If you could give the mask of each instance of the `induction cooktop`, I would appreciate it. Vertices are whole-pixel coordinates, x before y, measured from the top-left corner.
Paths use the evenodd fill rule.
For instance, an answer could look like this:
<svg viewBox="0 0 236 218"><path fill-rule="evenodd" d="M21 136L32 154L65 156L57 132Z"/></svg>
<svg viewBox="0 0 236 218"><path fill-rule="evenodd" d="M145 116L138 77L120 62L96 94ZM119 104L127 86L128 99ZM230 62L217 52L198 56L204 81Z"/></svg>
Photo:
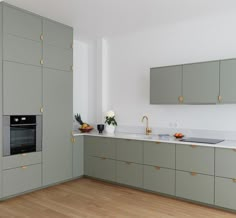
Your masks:
<svg viewBox="0 0 236 218"><path fill-rule="evenodd" d="M188 138L184 138L179 141L188 142L202 143L211 144L216 144L221 142L225 140L221 139L217 139L205 138L199 138L192 137Z"/></svg>

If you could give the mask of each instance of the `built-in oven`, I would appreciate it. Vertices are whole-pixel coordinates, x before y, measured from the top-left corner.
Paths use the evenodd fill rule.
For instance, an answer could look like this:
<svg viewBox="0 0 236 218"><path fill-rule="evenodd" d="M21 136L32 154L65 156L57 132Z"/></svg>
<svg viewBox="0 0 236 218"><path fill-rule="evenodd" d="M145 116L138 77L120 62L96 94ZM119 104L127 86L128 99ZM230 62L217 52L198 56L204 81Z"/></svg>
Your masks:
<svg viewBox="0 0 236 218"><path fill-rule="evenodd" d="M42 150L42 116L40 115L28 115L24 116L20 115L15 115L13 116L3 116L3 156L7 156L12 155L24 153L40 151Z"/></svg>

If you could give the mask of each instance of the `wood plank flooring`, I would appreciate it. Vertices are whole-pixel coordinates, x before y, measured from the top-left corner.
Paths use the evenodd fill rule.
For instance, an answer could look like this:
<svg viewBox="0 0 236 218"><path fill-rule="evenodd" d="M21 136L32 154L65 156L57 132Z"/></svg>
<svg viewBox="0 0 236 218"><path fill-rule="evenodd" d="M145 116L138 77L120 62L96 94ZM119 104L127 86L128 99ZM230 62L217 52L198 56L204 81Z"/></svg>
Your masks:
<svg viewBox="0 0 236 218"><path fill-rule="evenodd" d="M201 218L205 217L210 218L235 218L236 214L214 209L160 196L111 184L90 179L84 178L47 188L7 200L0 203L0 217L39 217L41 218L46 217L50 218L73 217L111 217L160 218L171 218L175 217L180 218L185 218L194 217Z"/></svg>

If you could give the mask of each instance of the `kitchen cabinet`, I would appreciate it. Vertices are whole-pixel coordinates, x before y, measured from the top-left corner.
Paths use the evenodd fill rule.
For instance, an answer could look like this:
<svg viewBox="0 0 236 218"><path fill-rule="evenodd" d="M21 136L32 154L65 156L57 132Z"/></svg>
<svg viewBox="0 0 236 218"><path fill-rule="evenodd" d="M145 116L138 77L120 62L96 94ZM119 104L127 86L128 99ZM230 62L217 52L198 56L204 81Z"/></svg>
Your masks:
<svg viewBox="0 0 236 218"><path fill-rule="evenodd" d="M145 189L156 192L172 195L175 195L175 170L162 168L154 166L150 166L144 165L144 173L143 177L144 183L144 189Z"/></svg>
<svg viewBox="0 0 236 218"><path fill-rule="evenodd" d="M183 98L185 99L182 101L186 104L215 104L218 102L219 90L219 61L211 61L213 62L208 62L183 65Z"/></svg>
<svg viewBox="0 0 236 218"><path fill-rule="evenodd" d="M144 164L149 165L163 167L174 169L175 169L175 145L173 144L164 143L154 142L144 142L144 149L143 153L144 159Z"/></svg>
<svg viewBox="0 0 236 218"><path fill-rule="evenodd" d="M234 149L228 149L220 148L216 148L215 153L215 175L220 177L235 178L236 180L236 168L231 166L236 166L236 150Z"/></svg>
<svg viewBox="0 0 236 218"><path fill-rule="evenodd" d="M220 99L219 99L221 103L236 103L236 85L235 87L236 77L235 73L236 69L236 59L232 59L230 60L224 60L220 61Z"/></svg>
<svg viewBox="0 0 236 218"><path fill-rule="evenodd" d="M226 208L236 210L236 181L231 179L225 178L216 177L215 180L215 205Z"/></svg>
<svg viewBox="0 0 236 218"><path fill-rule="evenodd" d="M41 114L40 110L42 106L42 71L41 67L39 67L11 62L4 61L3 66L3 111L4 115L16 115L14 114L23 115L36 115Z"/></svg>
<svg viewBox="0 0 236 218"><path fill-rule="evenodd" d="M72 73L67 73L63 71L43 68L43 105L44 109L43 116L43 179L43 185L47 185L63 181L72 178L72 152L71 133L73 120L72 117L73 112L72 111L73 100L72 89Z"/></svg>
<svg viewBox="0 0 236 218"><path fill-rule="evenodd" d="M210 175L214 175L214 148L209 147L205 147L192 145L188 145L178 144L176 147L176 169L191 172L195 172Z"/></svg>
<svg viewBox="0 0 236 218"><path fill-rule="evenodd" d="M83 136L76 136L75 138L74 136L73 149L73 178L80 177L84 175L84 140Z"/></svg>
<svg viewBox="0 0 236 218"><path fill-rule="evenodd" d="M178 104L180 99L182 98L178 98L182 95L182 66L168 66L170 67L151 68L150 73L150 103L153 104Z"/></svg>
<svg viewBox="0 0 236 218"><path fill-rule="evenodd" d="M119 183L136 187L142 188L143 186L143 165L139 164L131 163L132 162L117 161L117 166L116 170L117 174L117 179L115 180Z"/></svg>
<svg viewBox="0 0 236 218"><path fill-rule="evenodd" d="M176 196L178 197L185 198L191 200L197 201L208 204L214 204L214 176L205 175L199 174L195 174L188 172L178 171L177 169L176 174Z"/></svg>
<svg viewBox="0 0 236 218"><path fill-rule="evenodd" d="M142 141L132 140L122 139L118 139L116 140L117 148L117 160L126 161L130 162L143 164L143 143Z"/></svg>
<svg viewBox="0 0 236 218"><path fill-rule="evenodd" d="M43 23L43 34L44 38L43 43L43 55L44 67L50 68L67 71L72 71L73 65L73 51L72 47L73 43L73 30L72 28L44 18Z"/></svg>
<svg viewBox="0 0 236 218"><path fill-rule="evenodd" d="M13 6L9 6L5 4L4 3L3 10L3 27L4 35L7 36L8 34L15 35L15 36L40 42L40 36L42 33L42 18L39 16L21 9L17 8Z"/></svg>
<svg viewBox="0 0 236 218"><path fill-rule="evenodd" d="M34 164L36 165L24 166L17 168L2 171L3 193L3 197L7 197L9 196L18 194L27 191L41 187L41 164Z"/></svg>

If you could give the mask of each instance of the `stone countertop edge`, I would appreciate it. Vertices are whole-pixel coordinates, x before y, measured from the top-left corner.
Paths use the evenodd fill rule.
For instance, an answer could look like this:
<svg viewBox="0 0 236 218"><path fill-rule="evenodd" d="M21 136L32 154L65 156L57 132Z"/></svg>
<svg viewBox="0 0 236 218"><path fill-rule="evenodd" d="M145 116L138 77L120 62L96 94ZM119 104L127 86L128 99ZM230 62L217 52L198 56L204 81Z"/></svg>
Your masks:
<svg viewBox="0 0 236 218"><path fill-rule="evenodd" d="M178 140L171 136L167 138L163 139L161 138L157 135L147 135L143 134L127 133L120 133L122 132L111 134L107 134L105 133L101 134L97 133L99 132L93 131L89 133L81 133L77 131L73 131L73 136L88 136L103 137L121 139L126 139L142 141L153 142L160 142L174 144L193 145L201 146L205 147L224 148L232 149L236 149L236 140L226 140L222 142L216 144L212 144L184 142Z"/></svg>

